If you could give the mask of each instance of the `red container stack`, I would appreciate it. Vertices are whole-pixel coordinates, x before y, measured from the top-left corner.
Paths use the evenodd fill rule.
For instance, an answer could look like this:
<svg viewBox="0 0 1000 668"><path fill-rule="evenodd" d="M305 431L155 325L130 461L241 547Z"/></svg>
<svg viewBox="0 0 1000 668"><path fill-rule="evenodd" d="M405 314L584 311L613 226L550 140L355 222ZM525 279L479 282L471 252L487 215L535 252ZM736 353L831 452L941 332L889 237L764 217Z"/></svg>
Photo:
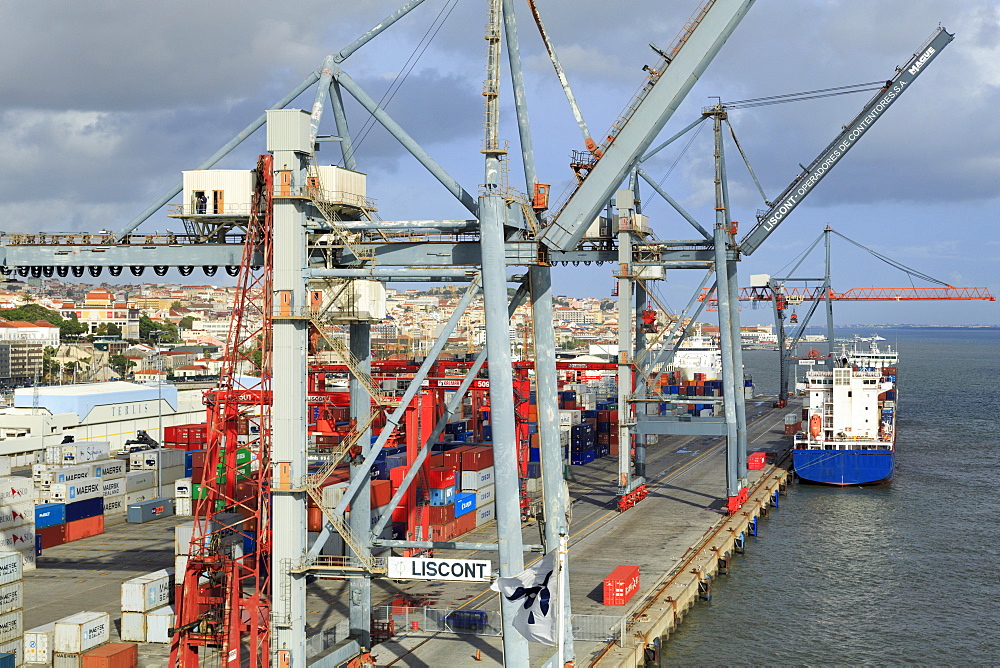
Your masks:
<svg viewBox="0 0 1000 668"><path fill-rule="evenodd" d="M446 467L434 467L429 469L428 476L428 484L431 489L444 489L455 485L455 469Z"/></svg>
<svg viewBox="0 0 1000 668"><path fill-rule="evenodd" d="M603 580L603 605L625 605L638 590L640 581L640 571L638 566L620 565Z"/></svg>
<svg viewBox="0 0 1000 668"><path fill-rule="evenodd" d="M748 470L760 470L764 468L766 460L766 452L753 452L748 454Z"/></svg>
<svg viewBox="0 0 1000 668"><path fill-rule="evenodd" d="M477 471L494 466L493 451L492 447L474 447L462 453L461 458L461 471Z"/></svg>

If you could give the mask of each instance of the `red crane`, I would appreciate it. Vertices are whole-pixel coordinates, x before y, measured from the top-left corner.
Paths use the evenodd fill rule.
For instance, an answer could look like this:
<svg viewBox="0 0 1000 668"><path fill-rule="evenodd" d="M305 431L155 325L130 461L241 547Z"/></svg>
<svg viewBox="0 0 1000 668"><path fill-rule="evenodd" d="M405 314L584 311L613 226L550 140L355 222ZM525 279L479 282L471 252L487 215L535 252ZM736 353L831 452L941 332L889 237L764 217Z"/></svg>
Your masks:
<svg viewBox="0 0 1000 668"><path fill-rule="evenodd" d="M199 483L203 491L194 502L194 525L185 572L178 573L177 620L171 647L171 665L180 668L197 668L216 656L221 665L270 667L271 527L270 523L271 437L270 411L272 280L272 155L261 155L256 170L256 185L228 340L226 361L217 389L206 393L208 436L204 469Z"/></svg>

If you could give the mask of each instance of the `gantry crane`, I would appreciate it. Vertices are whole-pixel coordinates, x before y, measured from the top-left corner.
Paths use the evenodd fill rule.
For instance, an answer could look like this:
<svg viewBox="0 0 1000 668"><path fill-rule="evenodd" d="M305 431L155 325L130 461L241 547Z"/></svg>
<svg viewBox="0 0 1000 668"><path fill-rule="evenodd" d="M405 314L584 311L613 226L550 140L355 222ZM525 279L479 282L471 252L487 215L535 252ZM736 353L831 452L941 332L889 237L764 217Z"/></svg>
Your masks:
<svg viewBox="0 0 1000 668"><path fill-rule="evenodd" d="M751 276L752 286L740 288L739 300L757 303L764 302L770 303L774 311L779 353L779 389L776 403L780 407L784 406L789 395L789 361L796 358L796 349L805 330L819 303L824 301L827 306L827 353L824 357L813 353L814 362L823 362L833 355L834 336L832 316L832 301L879 301L892 302L920 300L975 300L996 301L987 287L956 287L903 265L852 240L827 226L822 233L803 253L791 271L795 272L812 250L823 240L826 253L824 278L773 277L766 275ZM835 234L912 276L937 283L939 287L867 288L853 288L844 292L836 292L830 287L831 263L830 241ZM792 307L810 301L810 308L801 320L793 309L789 317L786 312ZM798 328L790 340L786 335L785 318ZM711 309L716 299L709 291L704 291L699 299L708 300ZM821 286L787 285L790 281L805 282L821 281Z"/></svg>

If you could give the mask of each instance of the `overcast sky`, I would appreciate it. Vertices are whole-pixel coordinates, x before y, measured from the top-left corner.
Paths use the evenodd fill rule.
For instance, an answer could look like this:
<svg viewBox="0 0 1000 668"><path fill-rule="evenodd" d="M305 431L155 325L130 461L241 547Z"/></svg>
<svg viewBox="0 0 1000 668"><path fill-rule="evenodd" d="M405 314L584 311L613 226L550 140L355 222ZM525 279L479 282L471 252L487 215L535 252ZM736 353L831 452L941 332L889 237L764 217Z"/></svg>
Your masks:
<svg viewBox="0 0 1000 668"><path fill-rule="evenodd" d="M118 229L284 94L333 54L395 9L399 2L304 0L285 6L232 0L143 2L54 0L0 5L0 228L8 232ZM957 37L761 249L740 264L741 284L753 273L781 274L827 224L868 247L956 286L985 286L1000 294L1000 79L1000 3L989 0L758 0L666 129L664 138L690 122L717 96L727 101L885 80L942 24ZM481 139L485 1L429 0L342 65L378 100L402 70L401 85L384 106L471 193L482 179ZM594 136L602 137L657 58L647 44L667 47L698 0L550 0L537 3ZM730 120L767 195L774 198L858 112L870 93L734 111ZM361 108L349 101L352 130L360 138L356 156L384 220L465 218L465 210L380 129L370 129ZM568 153L584 145L523 2L516 1L539 177L559 193L569 182ZM706 128L645 164L648 172L706 225L712 224L711 132ZM838 303L837 322L1000 323L997 302ZM909 286L911 279L841 240L834 245L834 289ZM556 269L556 292L574 296L607 296L613 286L607 266ZM730 142L733 215L747 231L762 201ZM643 205L660 239L691 238L689 226L645 188ZM673 308L683 307L702 273L674 271L656 289ZM264 149L262 132L218 166L247 169ZM507 94L501 132L517 153L517 132ZM145 224L143 230L180 229L163 211ZM746 309L744 322L769 322L770 311ZM320 161L339 163L338 147L324 143ZM816 253L799 274L818 275L822 255ZM510 184L524 188L519 162L511 160ZM311 108L311 89L294 106ZM334 133L329 112L323 131Z"/></svg>

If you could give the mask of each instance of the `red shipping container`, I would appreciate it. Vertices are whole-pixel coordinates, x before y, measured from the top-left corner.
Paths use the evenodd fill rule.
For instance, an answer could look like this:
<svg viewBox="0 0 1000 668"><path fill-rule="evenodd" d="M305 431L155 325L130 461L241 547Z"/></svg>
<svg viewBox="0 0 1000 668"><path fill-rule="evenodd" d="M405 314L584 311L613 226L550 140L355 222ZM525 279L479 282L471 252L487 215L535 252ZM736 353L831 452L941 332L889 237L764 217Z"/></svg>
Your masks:
<svg viewBox="0 0 1000 668"><path fill-rule="evenodd" d="M764 468L766 461L766 452L753 452L748 454L748 470L760 470Z"/></svg>
<svg viewBox="0 0 1000 668"><path fill-rule="evenodd" d="M391 486L393 491L394 491L400 487L404 478L409 470L409 466L398 466L389 470Z"/></svg>
<svg viewBox="0 0 1000 668"><path fill-rule="evenodd" d="M41 547L44 549L64 544L66 543L65 523L53 526L47 527L35 530L36 535L41 537Z"/></svg>
<svg viewBox="0 0 1000 668"><path fill-rule="evenodd" d="M605 578L603 584L603 605L625 605L628 601L639 589L640 577L639 566L632 566L620 565Z"/></svg>
<svg viewBox="0 0 1000 668"><path fill-rule="evenodd" d="M66 542L73 541L101 534L104 532L104 514L88 518L69 522L65 525L66 529Z"/></svg>
<svg viewBox="0 0 1000 668"><path fill-rule="evenodd" d="M475 529L477 513L473 510L472 512L468 512L461 516L456 518L453 523L454 537L457 537Z"/></svg>
<svg viewBox="0 0 1000 668"><path fill-rule="evenodd" d="M473 446L462 446L443 452L443 467L454 470L461 470L461 457L463 452L473 449Z"/></svg>
<svg viewBox="0 0 1000 668"><path fill-rule="evenodd" d="M427 465L430 467L441 467L445 466L445 453L433 453L425 460Z"/></svg>
<svg viewBox="0 0 1000 668"><path fill-rule="evenodd" d="M391 482L387 480L371 480L370 485L371 491L370 496L372 509L386 505L390 502L392 495L392 491Z"/></svg>
<svg viewBox="0 0 1000 668"><path fill-rule="evenodd" d="M82 656L82 668L138 668L138 649L135 643L111 643L90 651Z"/></svg>
<svg viewBox="0 0 1000 668"><path fill-rule="evenodd" d="M427 476L429 488L434 489L444 489L455 485L455 469L446 467L435 467L430 469Z"/></svg>
<svg viewBox="0 0 1000 668"><path fill-rule="evenodd" d="M392 513L391 522L408 522L408 507L404 504L406 503L402 503L393 509Z"/></svg>
<svg viewBox="0 0 1000 668"><path fill-rule="evenodd" d="M450 504L445 506L428 506L428 520L431 525L443 525L451 522L455 519L454 514L454 505Z"/></svg>
<svg viewBox="0 0 1000 668"><path fill-rule="evenodd" d="M492 447L475 447L467 451L462 453L462 462L461 471L477 471L494 466L493 451Z"/></svg>

